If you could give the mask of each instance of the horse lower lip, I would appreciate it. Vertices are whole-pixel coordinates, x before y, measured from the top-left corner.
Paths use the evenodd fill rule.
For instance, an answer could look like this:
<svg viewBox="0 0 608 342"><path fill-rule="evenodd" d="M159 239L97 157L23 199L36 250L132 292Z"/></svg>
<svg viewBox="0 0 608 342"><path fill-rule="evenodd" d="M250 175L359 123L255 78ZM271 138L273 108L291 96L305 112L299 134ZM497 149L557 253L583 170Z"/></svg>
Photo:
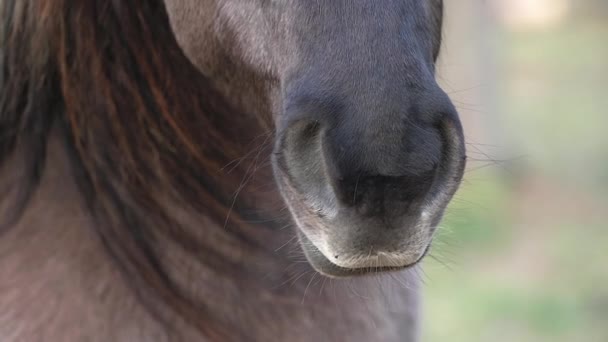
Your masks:
<svg viewBox="0 0 608 342"><path fill-rule="evenodd" d="M349 268L338 266L322 254L302 232L298 231L298 235L303 243L301 245L309 262L316 271L326 276L336 278L341 278L357 276L362 276L367 274L384 272L397 271L413 267L419 263L426 255L430 247L430 244L416 261L407 265L399 266L369 267Z"/></svg>

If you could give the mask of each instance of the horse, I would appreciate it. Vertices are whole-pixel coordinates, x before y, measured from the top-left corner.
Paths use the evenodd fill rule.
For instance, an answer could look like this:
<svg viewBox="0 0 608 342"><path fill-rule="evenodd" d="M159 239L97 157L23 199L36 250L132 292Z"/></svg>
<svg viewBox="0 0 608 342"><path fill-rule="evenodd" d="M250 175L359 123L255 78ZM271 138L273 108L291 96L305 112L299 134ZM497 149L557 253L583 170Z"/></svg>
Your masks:
<svg viewBox="0 0 608 342"><path fill-rule="evenodd" d="M0 2L0 340L4 341L417 341L420 337L420 262L429 251L438 223L462 179L465 162L464 138L456 109L435 81L435 66L441 47L443 4L441 0L278 0L163 0L129 1L5 0Z"/></svg>

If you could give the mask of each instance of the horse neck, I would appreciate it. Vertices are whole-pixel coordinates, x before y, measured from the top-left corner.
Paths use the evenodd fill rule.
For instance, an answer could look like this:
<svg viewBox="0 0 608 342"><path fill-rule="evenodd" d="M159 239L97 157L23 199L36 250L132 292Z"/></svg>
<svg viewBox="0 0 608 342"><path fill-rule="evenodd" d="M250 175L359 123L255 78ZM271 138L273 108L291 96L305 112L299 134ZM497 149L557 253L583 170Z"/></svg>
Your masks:
<svg viewBox="0 0 608 342"><path fill-rule="evenodd" d="M164 201L185 229L195 234L197 245L188 251L170 238L159 241L159 256L182 293L196 303L202 303L207 316L200 316L202 320L221 317L221 322L257 340L370 340L380 332L395 339L413 333L417 301L413 293L417 284L409 274L396 275L397 279L359 278L346 283L323 278L308 265L300 249L287 211L283 209L268 166L261 166L269 151L242 161L253 165L239 176L244 181L227 191L234 196L228 204L230 219L215 220L168 199ZM8 257L0 259L0 272L11 281L12 295L0 295L0 307L10 307L7 317L11 321L46 322L52 318L62 322L83 322L80 329L46 330L37 326L31 328L56 340L82 340L81 335L66 335L89 332L102 336L107 330L95 332L99 324L111 321L122 340L155 340L151 338L127 337L135 324L138 331L163 331L139 306L128 285L129 279L121 276L115 265L104 251L103 244L94 232L96 223L83 204L83 199L74 181L69 159L55 134L49 144L48 162L42 181L23 218L0 243L0 254ZM215 78L216 85L239 111L252 115L263 115L272 109L272 82L251 74L237 85L230 82L231 74ZM16 310L15 297L41 303L42 310ZM1 178L5 186L21 171L16 163L4 170ZM58 288L70 295L68 300L47 288L33 289L27 284L59 284ZM259 144L243 142L242 154L246 155ZM181 335L196 336L200 333L185 326ZM59 314L43 308L54 306L64 308ZM201 322L210 326L216 321ZM256 177L249 173L257 168Z"/></svg>

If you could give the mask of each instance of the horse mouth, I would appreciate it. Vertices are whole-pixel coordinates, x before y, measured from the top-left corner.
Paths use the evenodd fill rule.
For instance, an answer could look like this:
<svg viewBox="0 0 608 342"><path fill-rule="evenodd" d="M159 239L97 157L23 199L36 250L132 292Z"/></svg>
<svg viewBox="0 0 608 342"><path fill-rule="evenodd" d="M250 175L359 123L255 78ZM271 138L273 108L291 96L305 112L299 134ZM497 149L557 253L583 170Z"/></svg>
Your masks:
<svg viewBox="0 0 608 342"><path fill-rule="evenodd" d="M352 190L332 178L328 169L318 131L316 140L302 146L299 154L289 149L287 134L278 139L272 163L279 189L292 215L301 246L310 265L321 274L336 278L359 276L373 273L397 271L417 266L428 252L436 229L450 200L456 191L464 173L465 159L464 143L458 123L447 120L439 127L443 141L441 159L432 172L432 177L421 179L425 187L419 187L407 177L380 177L369 184L356 182ZM368 187L361 190L361 184ZM366 199L357 201L357 197Z"/></svg>
<svg viewBox="0 0 608 342"><path fill-rule="evenodd" d="M315 270L325 276L332 278L344 278L358 276L362 276L372 274L390 272L394 272L412 268L419 264L427 254L431 246L430 242L424 251L416 261L405 265L397 266L375 266L348 268L337 265L326 257L308 238L304 233L298 230L298 235L300 239L300 244L308 261Z"/></svg>

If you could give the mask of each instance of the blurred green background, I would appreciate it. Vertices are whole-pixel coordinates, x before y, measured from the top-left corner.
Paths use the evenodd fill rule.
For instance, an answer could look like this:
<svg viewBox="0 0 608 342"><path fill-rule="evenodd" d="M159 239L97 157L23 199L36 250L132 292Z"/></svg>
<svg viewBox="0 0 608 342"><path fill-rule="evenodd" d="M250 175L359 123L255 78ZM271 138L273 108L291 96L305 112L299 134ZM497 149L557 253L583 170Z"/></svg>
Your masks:
<svg viewBox="0 0 608 342"><path fill-rule="evenodd" d="M608 128L608 0L447 0L445 42L439 69L440 81L459 109L466 133L469 161L465 182L448 211L437 241L425 265L425 341L560 342L608 342L608 133L603 132Z"/></svg>

